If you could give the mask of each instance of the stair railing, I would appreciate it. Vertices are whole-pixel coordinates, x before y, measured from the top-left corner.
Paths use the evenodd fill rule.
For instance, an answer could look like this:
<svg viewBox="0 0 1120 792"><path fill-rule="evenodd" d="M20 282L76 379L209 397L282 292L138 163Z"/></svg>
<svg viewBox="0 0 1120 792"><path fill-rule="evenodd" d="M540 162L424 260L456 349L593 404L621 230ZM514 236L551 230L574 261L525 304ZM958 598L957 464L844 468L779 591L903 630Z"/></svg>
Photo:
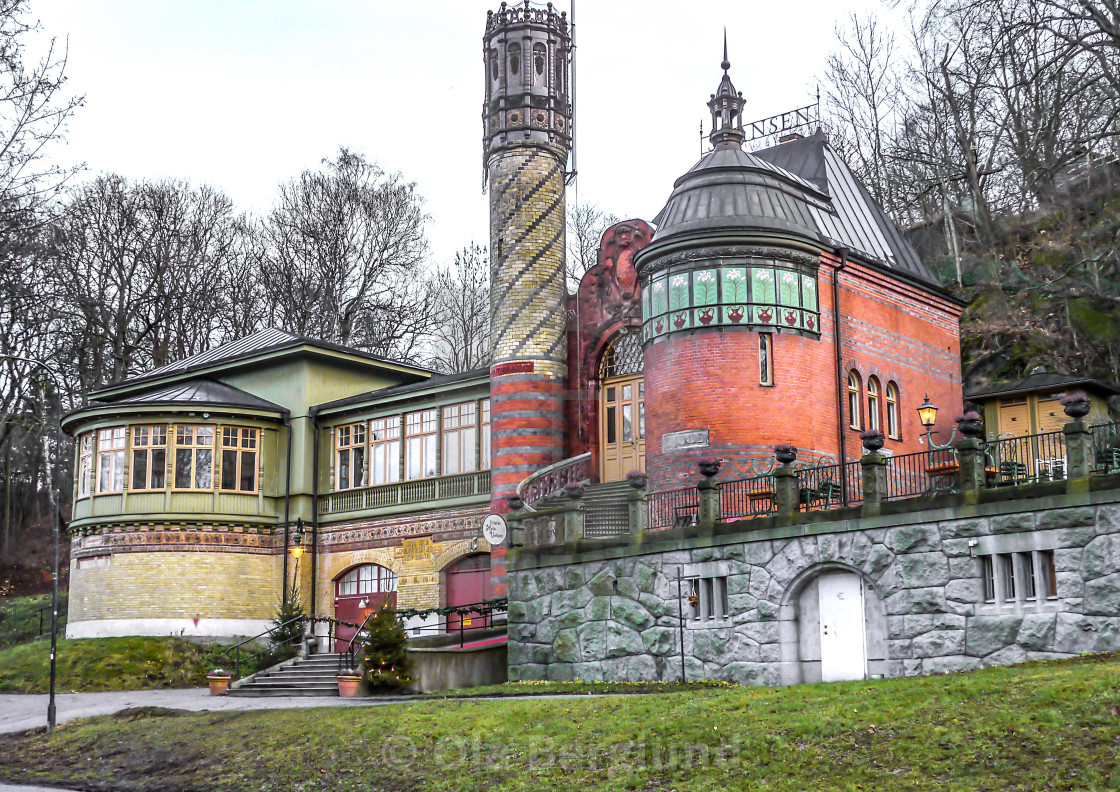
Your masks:
<svg viewBox="0 0 1120 792"><path fill-rule="evenodd" d="M307 621L314 621L303 615L299 615L274 626L255 636L246 639L224 650L222 654L230 658L233 662L235 676L240 677L240 664L246 660L260 658L266 654L270 654L280 647L290 645L302 639L304 630L300 629L293 638L277 643L271 640L275 634L298 623L302 626ZM258 641L268 635L270 647L246 655L242 647Z"/></svg>
<svg viewBox="0 0 1120 792"><path fill-rule="evenodd" d="M339 654L339 658L338 673L341 674L344 670L349 671L355 670L357 667L355 663L355 655L358 640L366 630L368 623L377 614L377 610L372 610L357 628L354 634L350 639L344 652ZM345 666L343 661L345 656L346 659Z"/></svg>
<svg viewBox="0 0 1120 792"><path fill-rule="evenodd" d="M535 511L532 504L571 485L590 479L591 452L586 453L547 466L529 475L516 487L516 494L521 500L525 511Z"/></svg>

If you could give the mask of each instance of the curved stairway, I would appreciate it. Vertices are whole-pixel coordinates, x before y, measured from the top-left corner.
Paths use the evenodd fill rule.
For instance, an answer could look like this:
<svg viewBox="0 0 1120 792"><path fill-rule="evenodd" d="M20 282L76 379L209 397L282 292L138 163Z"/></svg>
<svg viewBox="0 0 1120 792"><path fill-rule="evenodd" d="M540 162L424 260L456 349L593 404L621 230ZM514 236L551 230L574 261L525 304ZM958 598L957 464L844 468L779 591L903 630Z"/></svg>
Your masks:
<svg viewBox="0 0 1120 792"><path fill-rule="evenodd" d="M339 654L327 653L294 660L258 673L231 685L226 695L250 697L279 696L338 696L337 672L339 665Z"/></svg>
<svg viewBox="0 0 1120 792"><path fill-rule="evenodd" d="M630 487L626 481L586 484L582 499L584 506L584 535L588 537L600 537L629 533L629 516L628 495ZM534 510L539 510L558 507L568 500L563 490L546 496L534 504Z"/></svg>

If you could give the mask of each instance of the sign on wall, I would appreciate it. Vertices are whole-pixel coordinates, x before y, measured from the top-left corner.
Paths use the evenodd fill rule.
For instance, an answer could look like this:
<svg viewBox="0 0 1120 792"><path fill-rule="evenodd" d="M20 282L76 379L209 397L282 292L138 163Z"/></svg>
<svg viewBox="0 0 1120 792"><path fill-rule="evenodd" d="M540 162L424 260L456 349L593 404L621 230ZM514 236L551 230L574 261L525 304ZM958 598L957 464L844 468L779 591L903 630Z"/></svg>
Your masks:
<svg viewBox="0 0 1120 792"><path fill-rule="evenodd" d="M705 428L667 433L662 436L662 453L667 453L696 448L705 448L709 446L709 430Z"/></svg>
<svg viewBox="0 0 1120 792"><path fill-rule="evenodd" d="M489 514L483 522L482 529L483 536L491 546L496 546L500 545L505 541L507 533L506 523L503 517L497 514Z"/></svg>

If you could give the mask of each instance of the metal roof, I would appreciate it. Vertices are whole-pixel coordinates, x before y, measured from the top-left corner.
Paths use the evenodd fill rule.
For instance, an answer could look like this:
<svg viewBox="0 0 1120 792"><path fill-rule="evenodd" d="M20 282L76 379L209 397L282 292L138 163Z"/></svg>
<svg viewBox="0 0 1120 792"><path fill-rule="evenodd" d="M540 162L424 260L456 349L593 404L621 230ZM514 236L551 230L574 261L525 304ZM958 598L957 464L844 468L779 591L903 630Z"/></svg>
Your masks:
<svg viewBox="0 0 1120 792"><path fill-rule="evenodd" d="M414 370L419 375L426 375L430 370L412 364L395 361L341 345L291 333L277 328L268 328L258 332L142 374L104 386L93 393L116 389L123 385L139 384L151 380L202 369L218 364L230 363L265 353L303 345L364 358L374 363L385 363Z"/></svg>
<svg viewBox="0 0 1120 792"><path fill-rule="evenodd" d="M173 384L164 388L110 402L94 403L90 406L151 405L205 405L242 407L286 413L286 408L235 387L208 379L194 379Z"/></svg>
<svg viewBox="0 0 1120 792"><path fill-rule="evenodd" d="M1081 387L1111 395L1120 394L1120 388L1085 377L1066 375L1050 372L1037 372L1017 381L993 384L965 393L965 398L974 400L998 396L1007 396L1046 390L1067 389L1073 386Z"/></svg>

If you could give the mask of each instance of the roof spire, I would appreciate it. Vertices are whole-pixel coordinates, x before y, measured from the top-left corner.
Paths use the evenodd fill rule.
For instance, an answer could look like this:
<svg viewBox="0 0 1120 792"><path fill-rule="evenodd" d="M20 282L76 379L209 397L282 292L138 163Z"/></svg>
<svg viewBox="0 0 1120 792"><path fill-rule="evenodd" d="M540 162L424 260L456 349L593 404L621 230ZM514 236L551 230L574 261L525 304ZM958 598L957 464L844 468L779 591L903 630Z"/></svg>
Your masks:
<svg viewBox="0 0 1120 792"><path fill-rule="evenodd" d="M712 94L708 105L712 115L712 128L709 138L714 147L731 146L740 147L745 138L743 127L742 112L745 103L741 93L735 89L728 72L730 65L727 46L727 31L724 27L724 38L723 59L721 65L724 73L716 93Z"/></svg>

